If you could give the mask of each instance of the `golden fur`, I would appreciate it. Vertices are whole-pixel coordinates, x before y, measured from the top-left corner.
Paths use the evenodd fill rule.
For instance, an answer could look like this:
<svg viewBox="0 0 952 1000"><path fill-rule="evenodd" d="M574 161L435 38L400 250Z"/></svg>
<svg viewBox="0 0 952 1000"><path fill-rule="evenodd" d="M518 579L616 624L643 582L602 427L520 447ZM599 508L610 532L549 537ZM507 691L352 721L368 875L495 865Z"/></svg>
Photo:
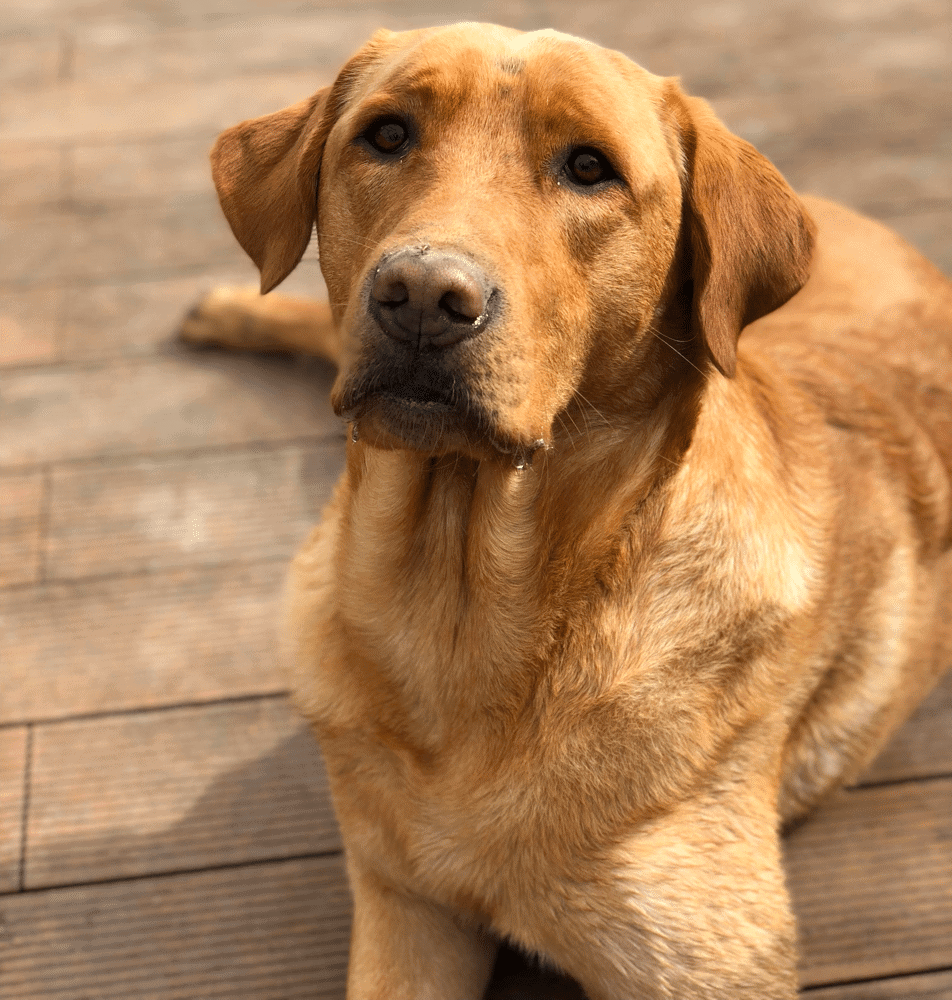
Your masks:
<svg viewBox="0 0 952 1000"><path fill-rule="evenodd" d="M885 228L817 198L798 199L767 160L721 126L706 105L616 54L567 36L467 25L402 34L378 33L343 69L335 84L296 106L224 132L212 156L223 211L270 289L297 265L316 219L332 317L325 306L226 290L213 295L185 324L187 339L329 354L341 365L332 402L354 427L345 472L325 516L292 565L290 621L298 700L323 746L356 902L348 997L478 999L501 938L544 957L577 979L592 999L790 1000L796 994L795 933L780 862L779 831L837 786L856 777L937 679L952 653L950 472L952 460L952 285ZM432 407L379 390L395 347L369 315L367 286L389 255L406 246L421 256L438 247L469 255L500 288L505 306L489 327L438 354L463 402ZM558 164L580 146L604 153L618 176L584 191ZM405 155L378 155L367 147L367 128L396 113L412 133Z"/></svg>

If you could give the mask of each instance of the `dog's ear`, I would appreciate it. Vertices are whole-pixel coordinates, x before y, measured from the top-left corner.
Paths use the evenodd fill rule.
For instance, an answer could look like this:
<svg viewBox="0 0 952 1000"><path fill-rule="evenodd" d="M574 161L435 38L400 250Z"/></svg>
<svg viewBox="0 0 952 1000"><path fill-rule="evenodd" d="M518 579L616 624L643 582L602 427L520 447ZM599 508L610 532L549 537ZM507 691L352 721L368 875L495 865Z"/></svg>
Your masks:
<svg viewBox="0 0 952 1000"><path fill-rule="evenodd" d="M276 113L243 122L222 133L211 152L212 172L222 209L238 242L260 269L262 294L269 291L282 281L298 264L308 244L316 214L318 177L322 152L330 125L326 113L330 87L321 90L308 99Z"/></svg>
<svg viewBox="0 0 952 1000"><path fill-rule="evenodd" d="M804 207L776 168L758 151L726 129L705 101L685 96L675 82L670 80L665 99L675 115L684 162L684 226L693 284L692 336L699 337L716 369L729 378L735 374L737 339L743 327L782 305L798 291L807 280L815 228Z"/></svg>
<svg viewBox="0 0 952 1000"><path fill-rule="evenodd" d="M381 28L343 67L333 85L322 89L309 98L281 111L236 125L220 135L211 153L212 171L221 206L238 242L260 269L262 293L268 292L288 276L301 259L309 241L317 212L318 182L324 146L333 127L359 80L379 59L398 44L400 36Z"/></svg>

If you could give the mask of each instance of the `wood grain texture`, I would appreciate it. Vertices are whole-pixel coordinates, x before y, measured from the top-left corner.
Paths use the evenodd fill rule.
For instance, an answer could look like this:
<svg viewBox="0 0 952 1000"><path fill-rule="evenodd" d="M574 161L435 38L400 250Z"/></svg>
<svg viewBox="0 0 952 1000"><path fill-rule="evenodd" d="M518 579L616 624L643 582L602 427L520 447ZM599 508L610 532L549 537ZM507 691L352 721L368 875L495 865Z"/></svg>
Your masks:
<svg viewBox="0 0 952 1000"><path fill-rule="evenodd" d="M34 582L39 576L42 540L42 516L45 484L45 476L40 472L0 475L0 586Z"/></svg>
<svg viewBox="0 0 952 1000"><path fill-rule="evenodd" d="M27 727L23 726L0 730L0 893L14 891L19 888L22 845L23 813L25 801L25 783L29 740Z"/></svg>
<svg viewBox="0 0 952 1000"><path fill-rule="evenodd" d="M63 180L64 153L59 147L43 144L6 144L0 152L0 205L7 207L17 206L21 211L28 206L47 206L61 199L64 193ZM11 38L0 40L0 84L9 85L7 78L13 68L9 46ZM30 57L23 53L24 61L21 65L25 78L31 66L26 63Z"/></svg>
<svg viewBox="0 0 952 1000"><path fill-rule="evenodd" d="M952 966L952 777L934 780L842 792L786 840L786 851L789 885L800 928L803 986L884 977Z"/></svg>
<svg viewBox="0 0 952 1000"><path fill-rule="evenodd" d="M57 353L58 333L62 320L64 292L55 286L5 291L0 296L0 366L44 363L55 360Z"/></svg>
<svg viewBox="0 0 952 1000"><path fill-rule="evenodd" d="M861 784L866 784L952 774L952 670L939 683L927 700L922 704L862 777Z"/></svg>
<svg viewBox="0 0 952 1000"><path fill-rule="evenodd" d="M276 631L286 564L281 562L140 577L88 580L0 593L0 722L30 721L283 691L285 684L277 659Z"/></svg>
<svg viewBox="0 0 952 1000"><path fill-rule="evenodd" d="M0 897L0 914L6 926L3 975L3 1000L33 1000L56 997L60 1000L189 1000L219 998L226 1000L342 1000L350 919L350 903L340 856L270 863L234 869Z"/></svg>
<svg viewBox="0 0 952 1000"><path fill-rule="evenodd" d="M803 1000L952 1000L952 970L930 974L910 976L810 990L803 992Z"/></svg>
<svg viewBox="0 0 952 1000"><path fill-rule="evenodd" d="M214 138L215 133L243 118L266 114L292 103L326 83L312 70L294 70L284 73L262 74L245 88L236 88L234 79L224 78L205 81L198 100L195 80L187 77L153 79L126 90L122 100L117 100L117 80L108 77L82 81L60 80L36 89L10 88L0 91L0 111L5 139L21 142L119 141L127 137L157 137L177 132L198 133Z"/></svg>
<svg viewBox="0 0 952 1000"><path fill-rule="evenodd" d="M52 473L47 537L47 579L67 579L119 572L128 573L225 562L289 559L315 523L329 497L344 462L344 442L335 440L316 445L169 459L147 458L108 466L62 467Z"/></svg>
<svg viewBox="0 0 952 1000"><path fill-rule="evenodd" d="M6 0L0 7L0 201L5 214L0 277L0 483L0 573L0 631L0 721L114 711L142 714L42 726L39 795L33 807L36 878L88 878L313 847L315 786L298 767L314 747L259 704L142 712L142 708L278 690L283 684L273 647L286 545L304 514L289 479L295 463L230 468L227 450L262 442L277 452L339 431L325 404L331 374L280 360L182 352L168 346L178 315L206 286L256 277L214 207L205 151L221 128L292 103L332 79L340 64L382 23L395 30L472 17L528 29L555 27L625 51L656 74L682 74L687 90L708 97L733 128L771 157L796 187L832 197L890 222L943 267L952 269L952 92L948 89L952 6L932 0L792 0L633 5L627 0L580 4L499 0L441 6L409 0L379 10L350 0L191 0L188 4L119 0ZM3 1000L342 997L349 910L339 858L321 858L65 889L41 889L0 898ZM949 942L948 782L952 766L952 678L901 731L862 780L873 784L834 801L790 839L791 880L805 930L805 1000L952 1000ZM0 729L0 893L17 886L25 726ZM50 467L60 490L54 525L55 572L154 574L34 586L41 541L38 477ZM499 970L494 1000L578 998L570 986L533 979L519 963ZM282 291L321 294L314 259L304 261ZM212 515L199 544L188 550L193 500ZM164 516L155 497L167 473L172 501Z"/></svg>
<svg viewBox="0 0 952 1000"><path fill-rule="evenodd" d="M84 281L66 289L57 341L57 358L63 362L163 354L175 350L174 343L182 317L210 290L219 285L258 287L258 272L250 260L242 259L223 265L208 265L184 276L118 280ZM308 250L304 260L282 286L282 293L320 298L326 296L326 288L320 272L315 247ZM32 289L10 293L25 298L36 294Z"/></svg>
<svg viewBox="0 0 952 1000"><path fill-rule="evenodd" d="M173 357L111 362L79 368L54 366L8 372L0 386L0 466L17 466L62 460L148 453L311 437L339 437L342 429L328 402L331 369L321 363L205 352L184 351Z"/></svg>
<svg viewBox="0 0 952 1000"><path fill-rule="evenodd" d="M174 337L182 317L208 290L218 284L253 284L258 274L249 261L228 267L203 267L196 274L139 281L108 280L100 282L83 282L67 289L62 329L59 338L59 357L63 361L124 356L138 356L165 351Z"/></svg>
<svg viewBox="0 0 952 1000"><path fill-rule="evenodd" d="M27 888L72 884L335 851L341 846L329 797L325 772L316 742L284 699L267 699L246 704L211 706L42 725L35 728L25 880Z"/></svg>

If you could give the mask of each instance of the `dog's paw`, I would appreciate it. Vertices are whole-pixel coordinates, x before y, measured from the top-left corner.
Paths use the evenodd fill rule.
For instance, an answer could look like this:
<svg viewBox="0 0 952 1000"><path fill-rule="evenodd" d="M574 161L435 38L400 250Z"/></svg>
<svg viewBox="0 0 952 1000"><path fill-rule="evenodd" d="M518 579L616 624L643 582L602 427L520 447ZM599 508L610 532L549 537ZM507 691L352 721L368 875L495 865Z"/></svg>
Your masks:
<svg viewBox="0 0 952 1000"><path fill-rule="evenodd" d="M252 287L222 286L214 289L197 302L183 318L178 330L178 340L193 346L219 346L239 349L259 346L256 328L256 310L261 298L259 291Z"/></svg>

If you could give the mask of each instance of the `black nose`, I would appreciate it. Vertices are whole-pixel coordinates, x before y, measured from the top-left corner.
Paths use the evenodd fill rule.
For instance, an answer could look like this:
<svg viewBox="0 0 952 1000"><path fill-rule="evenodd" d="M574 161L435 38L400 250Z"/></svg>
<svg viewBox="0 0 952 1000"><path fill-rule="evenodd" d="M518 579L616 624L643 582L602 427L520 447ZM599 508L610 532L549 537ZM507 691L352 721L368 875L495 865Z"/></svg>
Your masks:
<svg viewBox="0 0 952 1000"><path fill-rule="evenodd" d="M421 246L404 248L385 258L378 268L371 285L369 308L380 327L391 338L429 348L450 346L484 329L490 321L493 302L493 290L487 276L475 262L459 253Z"/></svg>

